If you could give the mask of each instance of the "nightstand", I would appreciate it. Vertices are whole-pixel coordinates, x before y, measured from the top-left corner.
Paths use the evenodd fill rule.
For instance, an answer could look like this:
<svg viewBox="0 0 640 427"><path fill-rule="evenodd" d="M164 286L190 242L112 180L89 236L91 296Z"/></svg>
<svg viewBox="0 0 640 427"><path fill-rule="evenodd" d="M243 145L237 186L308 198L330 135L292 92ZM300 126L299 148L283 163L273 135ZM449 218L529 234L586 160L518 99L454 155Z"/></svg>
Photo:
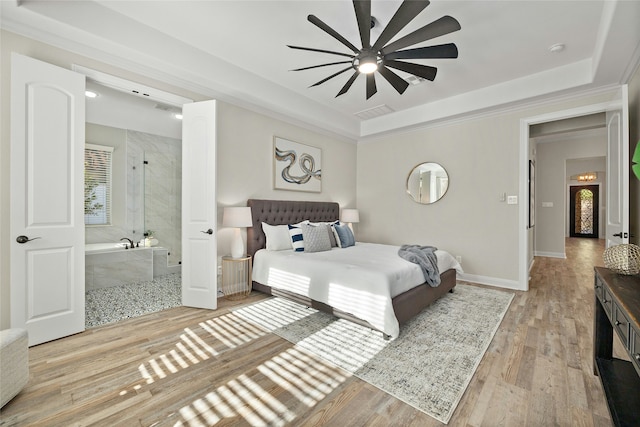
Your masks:
<svg viewBox="0 0 640 427"><path fill-rule="evenodd" d="M250 293L252 289L252 269L251 256L246 256L238 258L233 258L229 256L222 256L222 291L225 298L232 300L242 299L247 297Z"/></svg>

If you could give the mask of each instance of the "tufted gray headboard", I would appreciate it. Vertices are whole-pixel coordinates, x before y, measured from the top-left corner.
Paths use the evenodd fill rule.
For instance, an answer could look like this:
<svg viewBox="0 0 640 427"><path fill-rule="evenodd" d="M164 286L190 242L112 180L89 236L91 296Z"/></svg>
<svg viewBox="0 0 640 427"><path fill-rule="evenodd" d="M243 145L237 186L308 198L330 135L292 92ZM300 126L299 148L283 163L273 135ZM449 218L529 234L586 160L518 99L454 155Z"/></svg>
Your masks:
<svg viewBox="0 0 640 427"><path fill-rule="evenodd" d="M292 224L305 220L309 220L314 222L339 220L339 204L334 202L290 201L249 199L246 206L251 207L253 227L247 229L247 253L253 257L256 251L265 247L266 243L266 239L261 224L263 222L273 225Z"/></svg>

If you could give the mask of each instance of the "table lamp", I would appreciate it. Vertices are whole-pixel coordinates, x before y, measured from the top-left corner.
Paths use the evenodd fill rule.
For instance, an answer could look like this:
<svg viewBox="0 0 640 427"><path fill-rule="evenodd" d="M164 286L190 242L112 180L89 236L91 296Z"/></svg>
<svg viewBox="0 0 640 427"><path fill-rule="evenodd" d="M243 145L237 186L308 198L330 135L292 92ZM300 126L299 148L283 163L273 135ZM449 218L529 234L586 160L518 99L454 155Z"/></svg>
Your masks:
<svg viewBox="0 0 640 427"><path fill-rule="evenodd" d="M251 207L225 207L223 214L223 227L232 227L235 229L233 238L231 244L231 257L235 259L243 257L245 254L244 242L240 233L240 228L251 227L252 225Z"/></svg>
<svg viewBox="0 0 640 427"><path fill-rule="evenodd" d="M359 213L357 209L344 209L343 208L342 213L341 221L348 224L349 227L353 233L353 230L352 223L358 223L359 221Z"/></svg>

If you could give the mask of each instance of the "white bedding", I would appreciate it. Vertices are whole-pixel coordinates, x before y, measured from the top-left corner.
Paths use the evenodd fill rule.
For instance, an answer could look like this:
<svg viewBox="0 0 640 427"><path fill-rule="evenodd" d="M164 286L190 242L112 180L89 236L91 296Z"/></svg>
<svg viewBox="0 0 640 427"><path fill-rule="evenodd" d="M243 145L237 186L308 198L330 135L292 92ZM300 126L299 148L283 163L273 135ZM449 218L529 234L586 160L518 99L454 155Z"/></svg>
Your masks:
<svg viewBox="0 0 640 427"><path fill-rule="evenodd" d="M252 280L271 287L296 293L324 303L367 321L374 327L395 338L399 333L399 325L392 307L392 298L426 281L419 266L397 256L399 246L357 242L355 246L344 248L334 248L329 251L310 253L296 252L292 250L274 251L259 250L254 256ZM462 269L458 262L447 252L439 250L436 253L440 273L451 268L462 274Z"/></svg>

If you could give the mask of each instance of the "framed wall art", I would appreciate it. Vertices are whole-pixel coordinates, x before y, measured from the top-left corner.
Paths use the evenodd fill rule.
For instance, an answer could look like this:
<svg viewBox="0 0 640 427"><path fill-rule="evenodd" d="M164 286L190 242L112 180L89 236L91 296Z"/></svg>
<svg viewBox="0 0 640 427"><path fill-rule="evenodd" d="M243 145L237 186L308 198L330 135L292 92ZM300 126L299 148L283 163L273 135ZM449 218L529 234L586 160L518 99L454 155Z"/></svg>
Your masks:
<svg viewBox="0 0 640 427"><path fill-rule="evenodd" d="M305 145L276 136L274 140L273 156L274 160L274 189L313 192L321 192L322 176L322 154L320 148Z"/></svg>

